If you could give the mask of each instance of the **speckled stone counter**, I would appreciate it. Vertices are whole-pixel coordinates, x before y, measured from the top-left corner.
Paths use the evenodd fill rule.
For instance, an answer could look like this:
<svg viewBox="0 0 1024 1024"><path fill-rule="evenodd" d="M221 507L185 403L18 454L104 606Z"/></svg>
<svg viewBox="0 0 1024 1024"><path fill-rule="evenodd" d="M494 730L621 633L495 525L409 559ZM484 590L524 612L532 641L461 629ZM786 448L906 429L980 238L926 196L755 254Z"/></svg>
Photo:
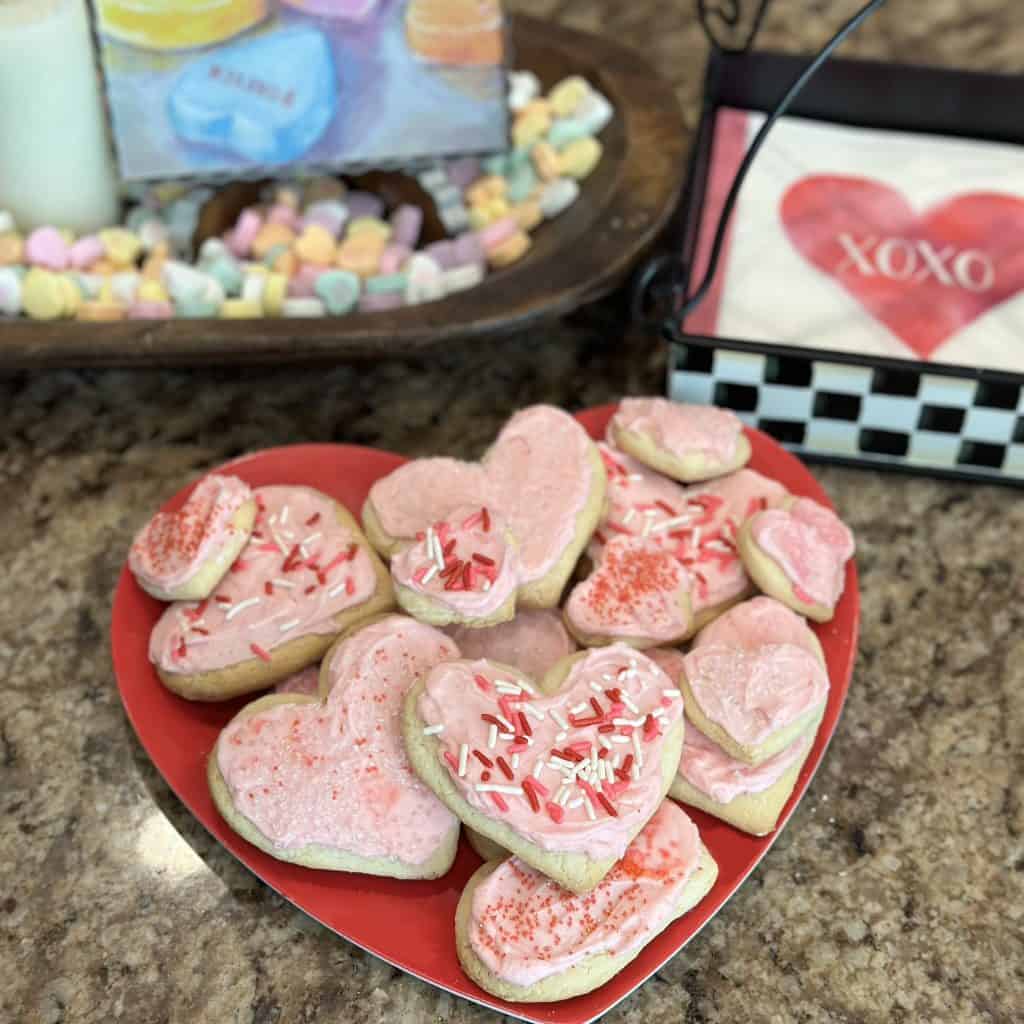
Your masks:
<svg viewBox="0 0 1024 1024"><path fill-rule="evenodd" d="M663 388L664 357L653 340L623 334L620 303L610 301L575 318L516 338L440 352L412 363L300 370L21 375L1 380L0 496L6 514L0 544L6 581L0 592L0 660L5 698L0 740L0 1021L99 1022L485 1022L496 1016L415 981L334 937L262 886L193 823L147 761L121 710L112 676L108 637L112 588L131 535L156 504L202 470L244 450L300 441L350 441L417 453L477 454L509 413L527 402L551 401L571 408ZM617 1024L1017 1022L1024 1013L1024 508L1019 492L826 468L819 474L859 539L863 594L863 638L849 701L822 769L772 853L697 940L606 1019ZM848 47L850 53L1024 71L1024 19L1010 1L936 0L925 5L896 1ZM690 4L534 0L518 5L640 46L677 85L692 124L704 53ZM856 3L778 0L761 36L765 46L809 51Z"/></svg>

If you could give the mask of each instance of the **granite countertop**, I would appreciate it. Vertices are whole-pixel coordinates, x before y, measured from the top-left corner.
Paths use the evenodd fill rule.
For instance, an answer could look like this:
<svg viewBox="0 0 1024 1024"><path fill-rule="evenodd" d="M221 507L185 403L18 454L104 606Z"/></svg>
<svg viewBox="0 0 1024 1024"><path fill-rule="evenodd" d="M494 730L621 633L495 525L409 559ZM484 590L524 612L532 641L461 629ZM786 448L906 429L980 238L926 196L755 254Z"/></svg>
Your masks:
<svg viewBox="0 0 1024 1024"><path fill-rule="evenodd" d="M159 502L202 470L245 450L301 441L345 441L384 446L408 453L478 454L507 415L526 402L549 401L572 408L663 388L664 354L654 340L623 331L620 302L613 301L517 338L456 347L410 362L330 369L19 374L1 380L3 437L0 482L7 518L0 543L8 583L0 592L0 648L5 704L0 730L0 1021L89 1022L485 1022L496 1015L416 981L331 935L259 883L193 821L150 765L125 719L112 677L108 636L112 590L132 533ZM1024 504L1012 490L828 468L818 474L858 536L863 598L862 641L849 701L823 766L783 836L739 893L688 948L605 1019L656 1024L1018 1021L1024 1011L1024 544ZM846 48L848 53L1024 71L1024 21L1010 0L895 1ZM704 46L689 3L531 0L513 5L634 44L677 84L689 127L695 118ZM777 0L762 34L762 45L807 52L857 5L853 0Z"/></svg>

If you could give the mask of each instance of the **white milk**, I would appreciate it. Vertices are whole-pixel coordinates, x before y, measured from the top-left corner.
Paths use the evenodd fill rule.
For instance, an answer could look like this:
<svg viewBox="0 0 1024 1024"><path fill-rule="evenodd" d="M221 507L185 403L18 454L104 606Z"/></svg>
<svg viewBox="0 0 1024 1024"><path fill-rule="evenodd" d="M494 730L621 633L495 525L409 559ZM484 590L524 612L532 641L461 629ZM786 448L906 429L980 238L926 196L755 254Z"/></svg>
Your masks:
<svg viewBox="0 0 1024 1024"><path fill-rule="evenodd" d="M19 228L26 231L47 223L82 233L117 223L118 217L117 179L109 143L98 69L95 62L85 0L0 0L0 208L11 211Z"/></svg>

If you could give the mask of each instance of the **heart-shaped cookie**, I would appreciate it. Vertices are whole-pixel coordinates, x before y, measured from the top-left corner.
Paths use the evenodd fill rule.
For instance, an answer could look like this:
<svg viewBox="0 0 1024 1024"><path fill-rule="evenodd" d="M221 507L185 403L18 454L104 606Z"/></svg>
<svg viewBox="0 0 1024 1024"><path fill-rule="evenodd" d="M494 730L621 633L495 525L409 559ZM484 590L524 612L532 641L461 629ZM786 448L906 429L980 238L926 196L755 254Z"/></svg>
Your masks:
<svg viewBox="0 0 1024 1024"><path fill-rule="evenodd" d="M322 493L309 487L267 486L253 491L258 511L249 541L210 596L200 603L180 602L168 607L150 635L150 657L163 683L172 691L193 700L219 700L264 689L315 662L347 627L394 606L389 574L347 510Z"/></svg>
<svg viewBox="0 0 1024 1024"><path fill-rule="evenodd" d="M686 699L686 716L692 724L731 756L747 764L758 765L782 751L820 719L828 696L829 682L824 656L817 638L802 618L774 598L758 597L733 607L701 631L683 662L683 674L679 685Z"/></svg>
<svg viewBox="0 0 1024 1024"><path fill-rule="evenodd" d="M434 878L445 874L455 856L459 822L413 773L401 741L400 722L405 693L436 665L459 654L453 641L433 628L403 616L390 615L358 628L341 639L325 656L321 676L322 699L296 694L264 696L241 711L223 730L208 761L208 782L218 810L235 832L276 858L317 868L352 871L401 878Z"/></svg>
<svg viewBox="0 0 1024 1024"><path fill-rule="evenodd" d="M739 538L739 548L748 572L762 590L809 618L821 622L830 620L844 588L846 563L855 553L855 544L852 532L830 509L808 498L793 498L778 507L760 512L743 525Z"/></svg>
<svg viewBox="0 0 1024 1024"><path fill-rule="evenodd" d="M540 405L524 409L510 419L480 463L466 463L444 457L410 462L374 484L363 508L363 522L369 539L378 550L389 557L435 522L446 520L455 509L465 506L486 507L502 516L515 540L519 561L519 602L525 607L554 607L600 515L605 495L605 471L595 446L577 420L555 407Z"/></svg>
<svg viewBox="0 0 1024 1024"><path fill-rule="evenodd" d="M436 667L407 697L402 730L413 768L463 822L574 892L588 892L608 872L659 806L678 767L684 724L679 690L656 664L636 650L617 644L572 655L555 665L537 685L516 670L487 661L452 660Z"/></svg>
<svg viewBox="0 0 1024 1024"><path fill-rule="evenodd" d="M587 578L576 586L569 595L564 610L566 625L583 646L594 646L621 641L638 648L679 642L691 633L691 574L674 553L650 537L615 536L603 547L599 563Z"/></svg>
<svg viewBox="0 0 1024 1024"><path fill-rule="evenodd" d="M550 668L563 658L576 652L577 646L565 627L561 614L555 610L524 610L517 613L514 619L490 628L454 627L447 631L459 648L463 657L471 660L484 659L513 666L530 678L542 678Z"/></svg>

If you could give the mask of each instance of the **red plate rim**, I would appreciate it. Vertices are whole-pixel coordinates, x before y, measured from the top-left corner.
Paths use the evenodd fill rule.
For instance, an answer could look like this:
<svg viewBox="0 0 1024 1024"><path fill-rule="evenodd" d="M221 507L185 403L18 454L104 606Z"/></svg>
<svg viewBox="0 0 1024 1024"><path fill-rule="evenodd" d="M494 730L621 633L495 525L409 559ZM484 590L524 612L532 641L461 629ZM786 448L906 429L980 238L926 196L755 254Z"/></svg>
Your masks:
<svg viewBox="0 0 1024 1024"><path fill-rule="evenodd" d="M233 833L216 812L206 786L205 759L218 731L250 698L210 705L193 704L173 695L160 684L146 656L149 632L163 606L140 590L125 564L116 589L111 630L113 660L120 698L139 741L171 789L205 828L229 851L275 891L340 936L406 972L454 994L523 1020L561 1024L587 1024L614 1007L681 950L730 898L775 842L806 790L831 740L847 693L857 648L859 605L856 565L848 563L845 589L832 622L814 627L825 650L831 683L829 699L819 732L773 834L759 838L748 836L698 810L686 807L720 866L718 882L703 902L655 938L622 972L595 992L557 1003L537 1004L510 1003L485 993L465 976L456 960L451 922L460 887L480 862L463 838L454 867L445 878L430 882L409 882L309 869L274 860ZM358 513L369 483L407 460L393 452L351 445L309 444L273 448L243 456L222 465L253 483L306 483L323 488ZM753 451L750 466L783 483L790 491L832 506L825 492L804 465L765 434L746 427ZM607 405L583 411L576 416L594 438L601 437L615 406ZM388 908L437 931L434 936L408 928L385 928ZM163 506L164 510L179 508L195 485L183 488ZM360 903L367 909L362 919L340 920ZM445 929L435 916L448 912L446 950ZM314 481L306 468L321 466ZM322 479L325 466L337 479Z"/></svg>

